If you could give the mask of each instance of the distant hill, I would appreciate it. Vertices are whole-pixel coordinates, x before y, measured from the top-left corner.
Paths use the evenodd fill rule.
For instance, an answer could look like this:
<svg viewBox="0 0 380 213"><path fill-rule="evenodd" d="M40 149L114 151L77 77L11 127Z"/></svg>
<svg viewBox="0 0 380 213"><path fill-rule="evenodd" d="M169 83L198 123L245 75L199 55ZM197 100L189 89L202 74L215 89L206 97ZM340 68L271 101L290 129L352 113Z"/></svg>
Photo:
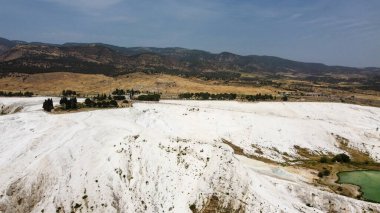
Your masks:
<svg viewBox="0 0 380 213"><path fill-rule="evenodd" d="M22 41L12 41L4 38L0 38L0 73L38 73L64 71L81 73L104 74L110 76L114 76L133 72L142 71L148 73L163 73L187 76L200 75L214 75L227 76L227 78L232 78L238 73L268 73L272 74L287 73L311 75L322 75L330 73L362 73L371 74L380 72L380 68L358 68L338 66L329 66L319 63L307 63L294 61L271 56L259 56L255 55L243 56L227 52L216 54L205 51L179 48L130 47L130 48L122 47L100 43L66 43L61 45L35 42L30 43Z"/></svg>
<svg viewBox="0 0 380 213"><path fill-rule="evenodd" d="M16 46L17 43L6 39L0 37L0 54L2 54L10 49L15 46Z"/></svg>

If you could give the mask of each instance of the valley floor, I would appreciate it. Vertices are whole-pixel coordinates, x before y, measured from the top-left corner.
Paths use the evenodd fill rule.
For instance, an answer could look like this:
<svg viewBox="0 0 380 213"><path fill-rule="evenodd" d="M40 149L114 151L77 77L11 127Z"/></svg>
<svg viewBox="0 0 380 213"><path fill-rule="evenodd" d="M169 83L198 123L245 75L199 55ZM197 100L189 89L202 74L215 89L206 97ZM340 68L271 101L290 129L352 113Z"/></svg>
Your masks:
<svg viewBox="0 0 380 213"><path fill-rule="evenodd" d="M40 95L60 95L63 90L70 89L84 95L92 95L100 93L111 93L115 88L130 89L132 88L136 90L158 92L164 93L168 97L172 97L177 98L179 93L188 92L232 93L245 94L267 93L272 94L276 93L275 89L268 87L257 87L237 85L231 85L223 84L219 81L207 81L194 78L184 78L176 76L161 74L154 74L134 73L113 78L108 76L92 74L85 74L62 72L57 72L53 73L44 73L28 75L29 74L21 74L0 78L0 89L6 91L30 91Z"/></svg>
<svg viewBox="0 0 380 213"><path fill-rule="evenodd" d="M23 106L20 112L0 116L0 212L199 212L208 212L216 209L228 211L255 212L380 212L380 204L371 203L335 194L328 189L314 184L314 179L318 178L313 170L280 166L287 160L301 158L295 147L301 147L319 154L343 153L336 139L337 135L349 140L349 146L369 154L376 162L380 162L380 108L334 103L292 103L278 102L248 103L221 101L162 101L158 103L135 103L132 108L101 110L64 114L52 114L43 112L41 108L44 98L0 98L0 105ZM260 158L267 159L264 163Z"/></svg>
<svg viewBox="0 0 380 213"><path fill-rule="evenodd" d="M261 76L260 79L265 82L258 82L254 81L246 82L238 80L229 81L215 80L205 80L197 78L186 78L172 75L158 74L132 73L115 77L95 74L86 74L63 72L55 72L51 73L25 74L16 74L0 77L0 91L10 92L29 91L40 96L54 96L61 95L62 90L73 90L84 96L92 96L101 93L109 94L117 88L126 90L129 89L162 93L161 97L165 99L178 99L179 93L193 92L208 92L212 94L225 93L235 93L240 96L241 95L270 94L277 97L278 102L285 93L289 97L289 101L298 102L342 102L361 105L380 107L380 92L372 90L362 90L355 87L356 84L351 84L336 88L337 84L317 83L305 80L290 80L285 77L274 80L269 77ZM256 78L256 74L250 74L245 73L245 77Z"/></svg>

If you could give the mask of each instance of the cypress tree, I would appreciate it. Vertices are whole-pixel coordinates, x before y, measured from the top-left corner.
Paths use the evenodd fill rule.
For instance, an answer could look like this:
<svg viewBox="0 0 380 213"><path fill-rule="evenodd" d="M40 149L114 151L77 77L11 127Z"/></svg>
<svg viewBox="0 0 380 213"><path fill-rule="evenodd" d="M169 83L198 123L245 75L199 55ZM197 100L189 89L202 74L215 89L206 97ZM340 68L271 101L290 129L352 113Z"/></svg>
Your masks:
<svg viewBox="0 0 380 213"><path fill-rule="evenodd" d="M53 101L52 99L48 99L44 101L43 104L43 109L48 112L52 112L51 111L53 108L54 110Z"/></svg>

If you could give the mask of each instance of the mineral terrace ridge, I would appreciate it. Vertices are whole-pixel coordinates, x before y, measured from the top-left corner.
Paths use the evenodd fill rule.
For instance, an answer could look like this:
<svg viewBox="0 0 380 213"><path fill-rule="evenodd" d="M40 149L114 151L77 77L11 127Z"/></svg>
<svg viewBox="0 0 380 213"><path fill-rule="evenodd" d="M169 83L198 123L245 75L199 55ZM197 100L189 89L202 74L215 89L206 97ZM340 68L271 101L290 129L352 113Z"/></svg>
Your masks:
<svg viewBox="0 0 380 213"><path fill-rule="evenodd" d="M135 103L134 107L61 114L52 114L41 111L41 105L45 97L28 98L0 98L0 105L18 107L22 106L22 110L16 113L0 116L0 197L0 211L7 212L183 212L231 211L245 212L380 212L380 205L355 199L337 194L327 187L316 185L314 181L318 178L314 170L283 163L302 158L300 148L319 154L335 154L346 152L338 143L337 138L346 138L351 148L368 154L376 162L380 161L379 133L380 113L379 108L337 103L306 103L274 102L246 103L230 101L161 101L157 103Z"/></svg>

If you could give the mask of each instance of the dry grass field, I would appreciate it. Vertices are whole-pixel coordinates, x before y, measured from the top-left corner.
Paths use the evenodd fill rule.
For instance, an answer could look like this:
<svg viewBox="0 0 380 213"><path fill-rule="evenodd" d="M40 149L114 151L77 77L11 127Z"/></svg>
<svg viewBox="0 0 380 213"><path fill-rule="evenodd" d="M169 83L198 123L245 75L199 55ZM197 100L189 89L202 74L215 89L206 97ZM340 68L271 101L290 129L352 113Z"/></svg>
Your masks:
<svg viewBox="0 0 380 213"><path fill-rule="evenodd" d="M176 95L185 92L199 92L222 93L253 94L260 93L274 94L280 90L269 87L236 86L228 85L220 85L222 82L214 81L205 81L198 79L181 78L181 77L162 74L150 75L142 73L136 73L115 77L115 78L102 75L69 73L63 72L58 72L54 73L50 73L26 75L22 75L0 78L0 91L30 91L40 95L58 95L63 90L69 89L74 90L84 95L90 95L100 93L109 93L116 88L125 89L133 89L137 90L162 92L165 96Z"/></svg>
<svg viewBox="0 0 380 213"><path fill-rule="evenodd" d="M184 78L177 76L162 74L155 74L135 73L114 77L96 74L84 74L64 72L56 72L54 73L26 74L16 74L0 78L0 91L14 92L23 91L30 91L37 95L60 95L62 91L68 89L76 91L83 96L91 95L95 95L99 93L104 93L108 94L116 88L123 89L131 89L143 91L158 92L162 93L162 98L177 98L179 93L190 92L229 93L235 93L241 95L253 95L259 93L276 95L280 101L281 93L283 92L289 95L289 101L303 101L342 102L380 107L380 92L371 90L359 90L357 89L349 91L335 89L332 84L320 84L316 85L309 81L281 79L273 81L281 84L281 86L269 85L260 85L253 83L242 83L238 81L227 82L215 80L204 80L197 78ZM262 79L267 79L263 76Z"/></svg>

